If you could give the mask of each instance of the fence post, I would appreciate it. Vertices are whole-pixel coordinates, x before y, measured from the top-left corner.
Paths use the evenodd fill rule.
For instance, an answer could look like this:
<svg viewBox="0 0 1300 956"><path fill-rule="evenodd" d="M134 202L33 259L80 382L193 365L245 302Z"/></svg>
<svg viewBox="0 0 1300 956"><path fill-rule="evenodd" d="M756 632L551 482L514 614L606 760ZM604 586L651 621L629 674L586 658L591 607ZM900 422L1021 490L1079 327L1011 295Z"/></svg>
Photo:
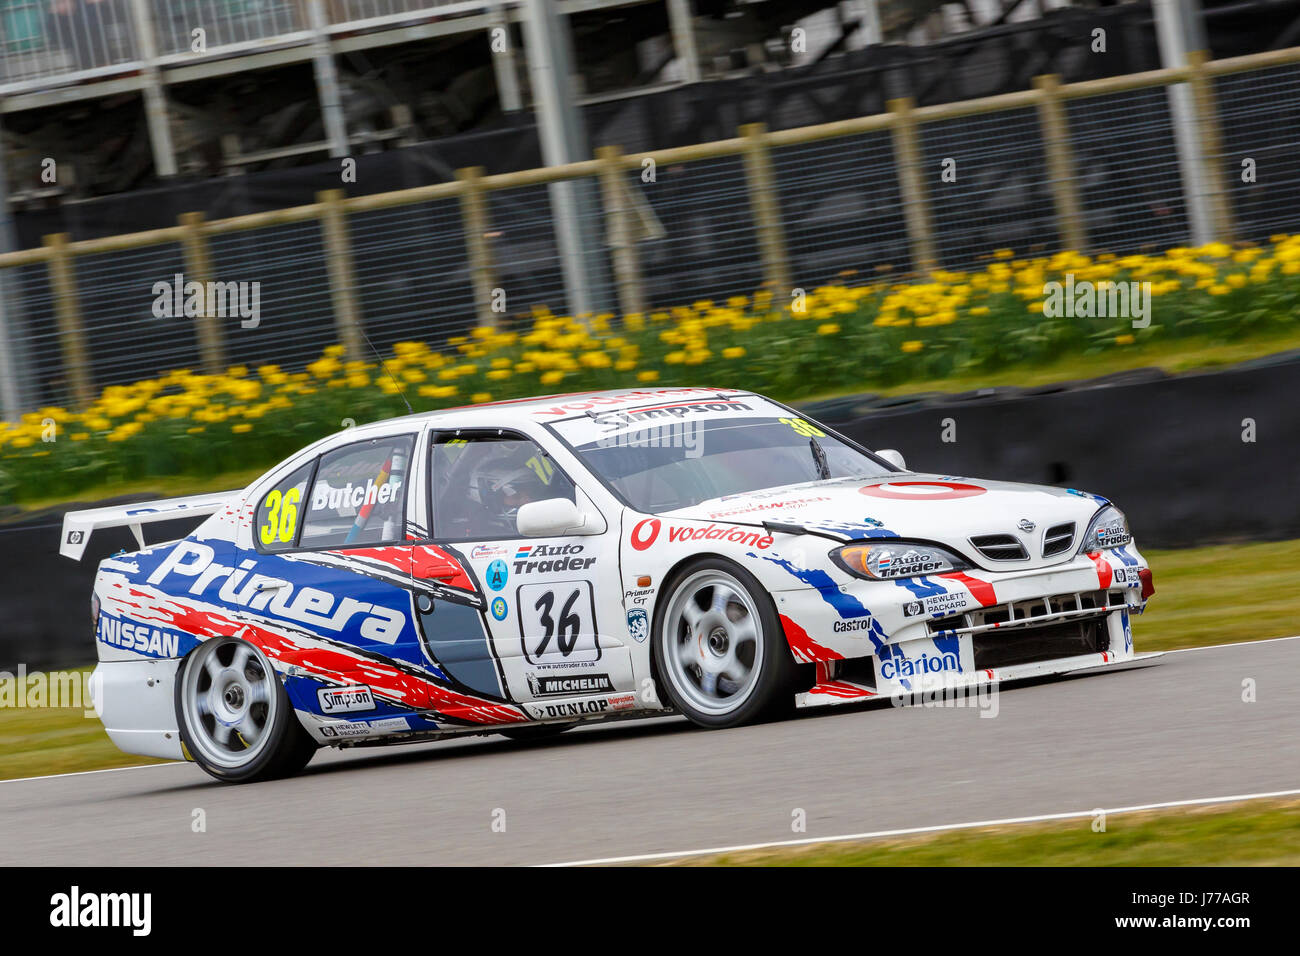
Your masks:
<svg viewBox="0 0 1300 956"><path fill-rule="evenodd" d="M476 166L456 170L456 178L461 183L460 202L462 224L469 263L476 317L480 326L492 328L497 327L497 315L493 310L493 293L496 283L491 246L488 236L490 228L485 192L481 184L484 168Z"/></svg>
<svg viewBox="0 0 1300 956"><path fill-rule="evenodd" d="M1066 249L1084 252L1087 242L1086 223L1078 200L1067 114L1059 93L1060 77L1054 74L1036 76L1032 82L1042 95L1038 109L1046 162L1052 190L1060 240Z"/></svg>
<svg viewBox="0 0 1300 956"><path fill-rule="evenodd" d="M190 280L206 285L213 277L206 236L203 229L204 215L200 212L182 213L178 218L179 223L185 230L182 245L185 272ZM210 301L207 306L196 319L196 331L202 367L207 375L220 375L226 366L224 346L219 325Z"/></svg>
<svg viewBox="0 0 1300 956"><path fill-rule="evenodd" d="M362 360L366 353L362 346L361 317L355 291L356 287L345 212L342 206L343 190L333 189L316 193L317 201L322 205L321 220L323 246L328 266L332 303L337 333L348 361Z"/></svg>
<svg viewBox="0 0 1300 956"><path fill-rule="evenodd" d="M44 236L43 243L50 249L49 268L51 286L55 301L57 321L64 368L75 407L85 409L94 402L93 389L85 347L85 335L82 323L73 259L67 248L69 236L65 233Z"/></svg>
<svg viewBox="0 0 1300 956"><path fill-rule="evenodd" d="M1213 238L1223 242L1231 242L1235 232L1232 210L1224 186L1224 175L1218 164L1222 154L1219 118L1211 79L1203 69L1210 56L1203 50L1194 50L1186 53L1190 76L1189 84L1192 94L1193 108L1200 131L1199 142L1199 156Z"/></svg>
<svg viewBox="0 0 1300 956"><path fill-rule="evenodd" d="M610 249L622 315L640 314L645 311L644 296L641 278L640 257L627 197L621 146L611 145L598 148L596 154L602 164L600 174L606 229L606 242Z"/></svg>
<svg viewBox="0 0 1300 956"><path fill-rule="evenodd" d="M913 109L912 98L891 99L887 105L893 117L892 129L894 149L906 226L911 246L914 272L927 276L936 267L937 259L934 248L927 193L921 171L922 161Z"/></svg>
<svg viewBox="0 0 1300 956"><path fill-rule="evenodd" d="M748 141L744 159L747 176L749 200L760 249L763 266L764 284L776 295L789 297L792 286L778 201L766 137L766 127L762 122L742 125L738 132Z"/></svg>

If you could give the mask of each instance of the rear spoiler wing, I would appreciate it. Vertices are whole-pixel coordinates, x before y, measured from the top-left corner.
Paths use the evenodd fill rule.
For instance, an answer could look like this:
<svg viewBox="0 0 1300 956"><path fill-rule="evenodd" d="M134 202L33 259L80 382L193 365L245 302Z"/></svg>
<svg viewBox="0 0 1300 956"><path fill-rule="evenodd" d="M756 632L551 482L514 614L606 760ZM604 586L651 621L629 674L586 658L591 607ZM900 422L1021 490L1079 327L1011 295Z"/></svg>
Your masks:
<svg viewBox="0 0 1300 956"><path fill-rule="evenodd" d="M78 561L82 559L92 533L100 528L130 527L140 548L145 547L142 525L189 517L201 517L213 514L233 501L240 491L228 491L209 494L149 501L66 513L63 520L60 554Z"/></svg>

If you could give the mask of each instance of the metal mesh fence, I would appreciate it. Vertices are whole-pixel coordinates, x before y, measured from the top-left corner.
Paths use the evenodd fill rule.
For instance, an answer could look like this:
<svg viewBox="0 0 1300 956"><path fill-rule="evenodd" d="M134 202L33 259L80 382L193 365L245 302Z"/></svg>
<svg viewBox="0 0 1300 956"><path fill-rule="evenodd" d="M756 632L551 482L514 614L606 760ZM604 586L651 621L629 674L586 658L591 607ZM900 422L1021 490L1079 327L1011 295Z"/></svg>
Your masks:
<svg viewBox="0 0 1300 956"><path fill-rule="evenodd" d="M841 134L789 145L791 132L781 133L780 146L755 145L766 161L753 166L740 151L654 165L652 176L634 159L617 173L619 202L609 206L610 182L591 175L558 183L513 185L515 173L489 179L482 194L484 236L468 234L460 197L435 186L436 199L377 209L360 199L345 215L347 246L336 248L318 220L216 233L205 240L212 281L258 284L259 320L254 327L236 315L220 319L221 359L231 364L303 367L340 340L352 313L337 302L329 265L342 259L353 280L357 322L379 349L416 339L437 348L486 320L520 328L541 307L562 314L619 312L621 294L638 288L649 310L751 293L780 276L803 288L916 273L922 249L907 207L923 205L938 266L965 270L1003 247L1025 256L1059 251L1074 226L1058 203L1067 190L1080 208L1086 251L1120 253L1184 245L1192 236L1168 88L1157 87L1060 101L1066 142L1046 143L1041 105L918 123L915 132L922 190L909 191L890 130ZM179 242L155 243L124 251L74 255L75 297L58 298L46 263L4 268L6 312L28 406L71 401L68 340L80 341L94 388L133 381L171 368L211 366L213 358L191 320L153 317L154 285L184 273L187 262ZM1221 150L1208 158L1208 188L1228 198L1239 239L1262 239L1300 226L1300 65L1218 77L1211 83ZM474 288L485 279L504 295L503 312L484 315ZM634 281L629 282L627 257L614 257L609 244L620 233L634 237ZM59 322L72 309L79 318L80 333ZM1242 177L1242 159L1255 162L1255 182ZM771 183L771 202L758 202L760 183Z"/></svg>
<svg viewBox="0 0 1300 956"><path fill-rule="evenodd" d="M1176 246L1190 241L1185 203L1167 89L1155 88L1084 99L1068 103L1067 112L1078 193L1082 207L1090 246L1117 252Z"/></svg>
<svg viewBox="0 0 1300 956"><path fill-rule="evenodd" d="M320 225L314 221L218 235L209 241L215 282L257 283L259 314L255 327L240 317L227 317L221 321L226 343L226 356L229 363L253 366L274 364L296 369L318 357L325 347L337 341L327 262L322 243Z"/></svg>
<svg viewBox="0 0 1300 956"><path fill-rule="evenodd" d="M176 275L185 271L179 244L167 244L145 248L77 257L75 265L81 320L86 333L86 347L95 369L112 369L111 378L103 384L119 384L149 377L161 370L194 366L197 360L195 324L183 317L159 318L154 314L155 286L161 282L174 282Z"/></svg>
<svg viewBox="0 0 1300 956"><path fill-rule="evenodd" d="M1290 231L1300 226L1300 66L1287 67L1219 78L1215 82L1215 98L1219 109L1222 148L1216 170L1221 178L1215 185L1227 191L1235 216L1237 237L1260 240L1276 233ZM1249 178L1245 160L1253 161L1253 181Z"/></svg>
<svg viewBox="0 0 1300 956"><path fill-rule="evenodd" d="M889 271L906 271L910 266L910 254L890 133L873 133L782 147L773 151L772 158L792 275L797 283L810 286L833 283L860 284Z"/></svg>
<svg viewBox="0 0 1300 956"><path fill-rule="evenodd" d="M1026 253L1051 252L1057 247L1056 216L1041 140L1037 111L1030 109L1009 111L921 125L920 132L924 177L939 263L948 268L966 268L995 249L1007 248Z"/></svg>
<svg viewBox="0 0 1300 956"><path fill-rule="evenodd" d="M377 349L386 349L403 340L437 341L463 332L474 323L474 298L458 201L424 202L410 206L359 213L348 219L358 297L368 336Z"/></svg>
<svg viewBox="0 0 1300 956"><path fill-rule="evenodd" d="M644 202L662 231L662 237L642 242L642 263L648 307L663 308L698 300L751 294L763 281L755 227L749 215L749 196L742 157L730 156L670 165L656 165L651 183L639 175L629 181L634 195Z"/></svg>

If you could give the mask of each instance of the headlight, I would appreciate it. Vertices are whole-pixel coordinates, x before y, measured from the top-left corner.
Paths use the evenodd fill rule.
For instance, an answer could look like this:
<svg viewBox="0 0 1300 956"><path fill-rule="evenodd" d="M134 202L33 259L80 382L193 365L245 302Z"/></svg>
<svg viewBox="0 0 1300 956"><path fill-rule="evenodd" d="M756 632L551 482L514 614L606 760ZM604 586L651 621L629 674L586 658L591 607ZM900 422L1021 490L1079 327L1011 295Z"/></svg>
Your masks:
<svg viewBox="0 0 1300 956"><path fill-rule="evenodd" d="M1124 513L1113 506L1108 506L1101 509L1093 518L1084 537L1080 551L1084 553L1123 546L1133 540Z"/></svg>
<svg viewBox="0 0 1300 956"><path fill-rule="evenodd" d="M929 544L888 539L844 546L831 552L830 557L840 567L853 576L877 580L890 580L966 569L970 567L968 563L948 550Z"/></svg>

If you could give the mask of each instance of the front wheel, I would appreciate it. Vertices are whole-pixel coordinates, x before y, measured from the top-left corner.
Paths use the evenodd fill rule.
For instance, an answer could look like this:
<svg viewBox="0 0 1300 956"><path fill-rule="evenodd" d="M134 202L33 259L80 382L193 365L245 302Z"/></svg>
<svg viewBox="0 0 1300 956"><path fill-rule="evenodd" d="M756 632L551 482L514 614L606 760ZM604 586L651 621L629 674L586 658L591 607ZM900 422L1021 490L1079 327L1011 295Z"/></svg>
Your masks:
<svg viewBox="0 0 1300 956"><path fill-rule="evenodd" d="M317 746L299 723L284 688L264 654L252 644L232 636L207 639L185 659L176 681L175 704L182 740L194 761L206 772L221 781L243 783L292 775L306 766Z"/></svg>
<svg viewBox="0 0 1300 956"><path fill-rule="evenodd" d="M655 650L658 671L671 702L696 725L718 728L734 726L787 711L792 704L794 681L797 671L772 601L756 579L745 570L721 558L704 558L691 563L679 573L656 611Z"/></svg>

